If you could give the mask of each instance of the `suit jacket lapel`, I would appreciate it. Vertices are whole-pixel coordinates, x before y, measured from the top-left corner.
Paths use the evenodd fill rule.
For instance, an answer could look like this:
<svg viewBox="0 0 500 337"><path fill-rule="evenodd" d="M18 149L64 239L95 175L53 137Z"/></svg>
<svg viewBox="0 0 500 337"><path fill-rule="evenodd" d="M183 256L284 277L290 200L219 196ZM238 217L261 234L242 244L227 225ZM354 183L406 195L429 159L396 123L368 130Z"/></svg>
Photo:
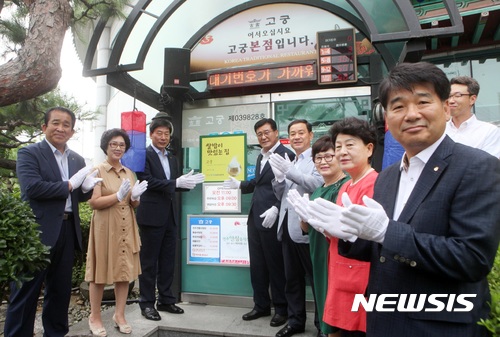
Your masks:
<svg viewBox="0 0 500 337"><path fill-rule="evenodd" d="M262 158L263 158L262 154L259 154L257 158L256 163L255 178L257 182L260 179L261 175L260 169L261 165Z"/></svg>
<svg viewBox="0 0 500 337"><path fill-rule="evenodd" d="M62 180L61 174L56 160L51 148L47 142L46 140L41 142L40 141L41 154L46 158L53 173L58 180Z"/></svg>
<svg viewBox="0 0 500 337"><path fill-rule="evenodd" d="M445 159L451 154L453 143L447 136L433 154L425 166L405 206L402 211L398 221L409 223L411 219L420 205L431 190L447 167L448 163Z"/></svg>

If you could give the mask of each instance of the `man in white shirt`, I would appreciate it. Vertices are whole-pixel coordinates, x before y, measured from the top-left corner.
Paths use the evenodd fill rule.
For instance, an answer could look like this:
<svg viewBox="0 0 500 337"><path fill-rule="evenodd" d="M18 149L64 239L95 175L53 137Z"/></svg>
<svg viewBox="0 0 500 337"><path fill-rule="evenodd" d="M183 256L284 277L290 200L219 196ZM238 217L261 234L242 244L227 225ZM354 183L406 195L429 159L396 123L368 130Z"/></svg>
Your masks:
<svg viewBox="0 0 500 337"><path fill-rule="evenodd" d="M451 118L447 123L446 132L454 141L483 150L500 159L500 129L491 123L479 121L473 113L472 109L477 99L480 88L479 83L473 78L466 76L459 76L451 79L451 90L449 98L449 111Z"/></svg>

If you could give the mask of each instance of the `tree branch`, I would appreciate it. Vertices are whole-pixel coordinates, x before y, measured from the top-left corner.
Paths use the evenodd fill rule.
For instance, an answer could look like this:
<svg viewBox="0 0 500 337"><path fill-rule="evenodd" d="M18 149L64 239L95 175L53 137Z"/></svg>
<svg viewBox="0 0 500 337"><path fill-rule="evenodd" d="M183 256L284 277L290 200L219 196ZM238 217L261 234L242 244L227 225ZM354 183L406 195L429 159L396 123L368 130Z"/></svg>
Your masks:
<svg viewBox="0 0 500 337"><path fill-rule="evenodd" d="M68 0L25 0L25 4L29 4L30 24L26 41L16 58L0 66L0 106L5 106L33 98L48 92L56 87L61 76L60 56L65 33L70 24L72 10Z"/></svg>

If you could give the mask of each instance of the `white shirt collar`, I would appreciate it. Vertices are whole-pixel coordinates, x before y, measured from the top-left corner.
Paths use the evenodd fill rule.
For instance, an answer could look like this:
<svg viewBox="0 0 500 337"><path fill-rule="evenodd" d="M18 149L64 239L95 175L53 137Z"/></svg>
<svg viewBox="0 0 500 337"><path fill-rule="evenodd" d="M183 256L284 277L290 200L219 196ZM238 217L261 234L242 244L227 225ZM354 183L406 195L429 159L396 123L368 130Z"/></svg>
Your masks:
<svg viewBox="0 0 500 337"><path fill-rule="evenodd" d="M60 153L46 138L43 140L45 140L51 149L53 153L56 153L56 151ZM65 146L65 147L63 155L67 153L69 150L69 148L66 143Z"/></svg>
<svg viewBox="0 0 500 337"><path fill-rule="evenodd" d="M266 157L271 155L271 154L275 152L276 148L281 144L279 140L278 140L274 146L268 151L264 152L264 149L261 149L261 154Z"/></svg>
<svg viewBox="0 0 500 337"><path fill-rule="evenodd" d="M446 133L443 133L441 137L434 143L425 149L418 153L415 157L421 160L424 164L425 165L433 154L437 148L442 142L446 136ZM406 152L405 152L401 161L400 167L400 171L404 169L404 159L406 155Z"/></svg>

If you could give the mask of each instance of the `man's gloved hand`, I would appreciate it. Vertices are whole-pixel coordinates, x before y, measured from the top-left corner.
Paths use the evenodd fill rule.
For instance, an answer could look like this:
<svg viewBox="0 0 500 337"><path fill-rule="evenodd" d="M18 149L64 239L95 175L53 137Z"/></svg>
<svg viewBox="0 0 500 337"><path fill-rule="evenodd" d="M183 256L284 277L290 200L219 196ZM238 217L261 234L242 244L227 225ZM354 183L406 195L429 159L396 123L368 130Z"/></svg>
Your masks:
<svg viewBox="0 0 500 337"><path fill-rule="evenodd" d="M225 180L223 183L223 188L226 189L239 189L240 187L241 181L238 180L233 177L229 177L229 179Z"/></svg>
<svg viewBox="0 0 500 337"><path fill-rule="evenodd" d="M309 220L309 224L319 231L329 236L353 242L358 238L354 234L342 231L340 220L341 213L344 208L334 203L321 198L318 198L310 202L310 213L311 219Z"/></svg>
<svg viewBox="0 0 500 337"><path fill-rule="evenodd" d="M341 228L343 232L358 236L360 238L380 243L384 241L387 228L389 223L389 219L383 207L377 202L371 198L365 195L362 199L366 206L360 205L350 205L341 212L340 221L343 224ZM348 195L345 192L342 196L342 200L345 205L351 202Z"/></svg>
<svg viewBox="0 0 500 337"><path fill-rule="evenodd" d="M96 178L97 174L98 174L98 170L95 170L87 176L85 178L81 186L83 193L86 193L93 189L97 183L101 182L104 179L100 178Z"/></svg>
<svg viewBox="0 0 500 337"><path fill-rule="evenodd" d="M130 180L128 178L122 180L122 183L117 193L117 200L121 202L126 196L130 190L131 186Z"/></svg>
<svg viewBox="0 0 500 337"><path fill-rule="evenodd" d="M289 170L293 167L293 163L290 160L286 152L285 154L285 158L278 154L274 153L269 157L269 162L271 166L280 171L285 175L287 174Z"/></svg>
<svg viewBox="0 0 500 337"><path fill-rule="evenodd" d="M279 213L279 212L276 206L273 206L260 215L260 218L264 218L263 223L262 221L262 226L266 228L271 228L274 224Z"/></svg>
<svg viewBox="0 0 500 337"><path fill-rule="evenodd" d="M176 181L176 188L192 189L198 184L204 182L205 176L201 173L193 174L193 170L190 171L190 172L177 178Z"/></svg>
<svg viewBox="0 0 500 337"><path fill-rule="evenodd" d="M296 189L292 189L288 191L287 199L288 203L292 206L302 222L306 222L310 219L309 208L309 196L306 192L302 197Z"/></svg>
<svg viewBox="0 0 500 337"><path fill-rule="evenodd" d="M89 165L81 169L76 173L69 179L69 183L71 184L71 189L74 190L80 187L88 174L89 174L93 166Z"/></svg>
<svg viewBox="0 0 500 337"><path fill-rule="evenodd" d="M280 170L270 159L269 161L271 168L276 180L281 183L281 182L285 180L285 173ZM274 155L280 156L277 154L272 154L271 157Z"/></svg>
<svg viewBox="0 0 500 337"><path fill-rule="evenodd" d="M148 183L147 180L143 180L143 181L139 183L139 180L137 180L132 189L131 196L131 200L133 201L137 201L139 200L141 195L147 190Z"/></svg>

